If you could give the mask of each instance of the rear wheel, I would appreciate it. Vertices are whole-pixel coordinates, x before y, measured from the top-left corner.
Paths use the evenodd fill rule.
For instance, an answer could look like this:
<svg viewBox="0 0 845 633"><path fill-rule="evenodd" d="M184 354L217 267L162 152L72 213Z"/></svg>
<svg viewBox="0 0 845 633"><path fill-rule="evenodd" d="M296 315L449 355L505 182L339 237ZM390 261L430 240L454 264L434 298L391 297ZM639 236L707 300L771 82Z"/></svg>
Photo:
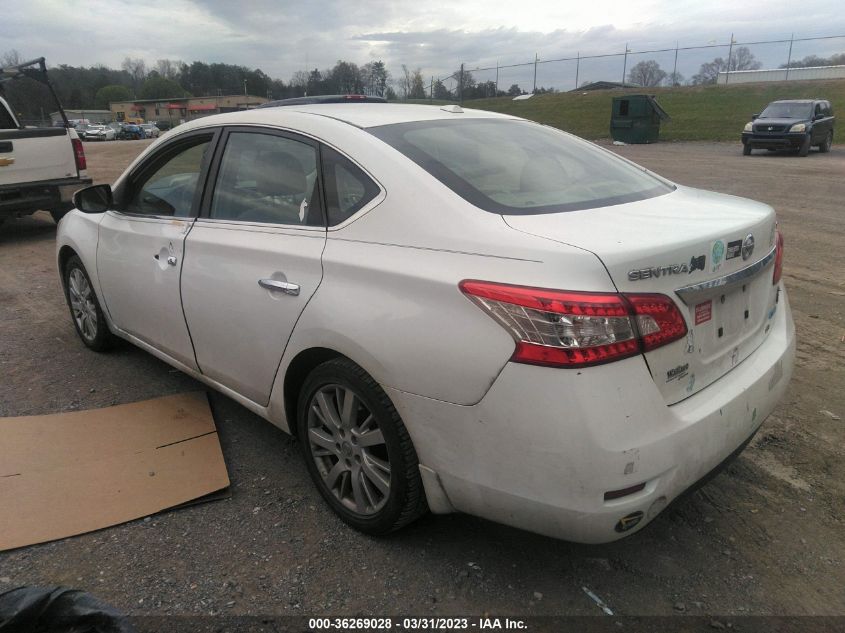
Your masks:
<svg viewBox="0 0 845 633"><path fill-rule="evenodd" d="M115 337L110 332L98 300L95 294L89 277L80 259L75 255L69 258L64 270L64 280L65 292L73 323L80 338L86 346L95 351L105 351L113 344Z"/></svg>
<svg viewBox="0 0 845 633"><path fill-rule="evenodd" d="M811 143L811 135L807 134L801 145L799 149L799 156L804 157L808 155L810 149Z"/></svg>
<svg viewBox="0 0 845 633"><path fill-rule="evenodd" d="M415 451L403 422L387 396L375 380L356 364L346 358L336 358L318 366L307 378L298 400L298 435L308 470L323 497L342 520L359 530L374 535L385 534L403 527L424 513L427 508Z"/></svg>
<svg viewBox="0 0 845 633"><path fill-rule="evenodd" d="M822 153L828 153L831 149L833 137L833 132L829 131L826 137L824 142L819 145L819 151Z"/></svg>

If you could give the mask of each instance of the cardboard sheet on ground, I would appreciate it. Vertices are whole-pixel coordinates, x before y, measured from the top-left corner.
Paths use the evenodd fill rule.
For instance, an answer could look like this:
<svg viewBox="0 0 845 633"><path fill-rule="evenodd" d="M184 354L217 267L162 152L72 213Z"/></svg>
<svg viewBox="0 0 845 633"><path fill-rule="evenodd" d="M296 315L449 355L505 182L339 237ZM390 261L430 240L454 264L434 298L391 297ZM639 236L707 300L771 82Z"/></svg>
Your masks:
<svg viewBox="0 0 845 633"><path fill-rule="evenodd" d="M101 409L37 416L0 418L0 551L80 534L139 518L200 498L228 487L229 480L211 411L205 394L198 391Z"/></svg>

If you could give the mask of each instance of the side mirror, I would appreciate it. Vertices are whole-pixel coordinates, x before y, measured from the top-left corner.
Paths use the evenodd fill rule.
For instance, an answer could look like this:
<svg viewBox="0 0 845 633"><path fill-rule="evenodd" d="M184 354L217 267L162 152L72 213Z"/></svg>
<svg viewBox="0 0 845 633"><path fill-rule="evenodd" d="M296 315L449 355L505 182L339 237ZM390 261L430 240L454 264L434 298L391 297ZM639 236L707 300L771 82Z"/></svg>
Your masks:
<svg viewBox="0 0 845 633"><path fill-rule="evenodd" d="M73 202L75 207L79 210L85 213L103 213L113 207L113 198L111 186L107 184L88 186L73 193Z"/></svg>
<svg viewBox="0 0 845 633"><path fill-rule="evenodd" d="M751 117L752 122L758 118L759 118L759 113L755 114L752 114Z"/></svg>
<svg viewBox="0 0 845 633"><path fill-rule="evenodd" d="M813 120L819 120L825 118L825 115L821 113L817 113L813 118Z"/></svg>

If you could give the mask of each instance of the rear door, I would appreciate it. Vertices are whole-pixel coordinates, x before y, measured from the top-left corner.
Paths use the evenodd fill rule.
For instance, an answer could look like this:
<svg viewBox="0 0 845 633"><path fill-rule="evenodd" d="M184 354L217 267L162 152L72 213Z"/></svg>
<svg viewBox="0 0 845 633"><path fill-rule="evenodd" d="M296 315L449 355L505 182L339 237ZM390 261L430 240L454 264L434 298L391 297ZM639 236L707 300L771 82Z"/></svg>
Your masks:
<svg viewBox="0 0 845 633"><path fill-rule="evenodd" d="M192 345L185 322L180 294L180 273L184 265L184 240L194 221L214 145L215 131L200 131L180 136L163 146L134 170L121 190L115 192L116 208L108 211L100 223L97 253L97 270L105 306L116 326L193 369L197 368Z"/></svg>
<svg viewBox="0 0 845 633"><path fill-rule="evenodd" d="M278 131L252 127L227 129L212 168L215 176L203 202L203 209L186 241L187 258L182 271L182 301L201 372L256 403L266 406L284 349L300 314L322 279L321 256L327 239L319 183L319 144L304 137Z"/></svg>

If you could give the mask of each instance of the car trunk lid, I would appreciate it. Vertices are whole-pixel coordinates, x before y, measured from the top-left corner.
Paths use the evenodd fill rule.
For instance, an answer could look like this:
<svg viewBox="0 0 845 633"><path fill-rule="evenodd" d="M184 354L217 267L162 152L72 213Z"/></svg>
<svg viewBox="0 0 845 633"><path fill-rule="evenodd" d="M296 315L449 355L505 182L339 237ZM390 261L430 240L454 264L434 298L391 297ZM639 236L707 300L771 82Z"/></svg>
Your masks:
<svg viewBox="0 0 845 633"><path fill-rule="evenodd" d="M772 207L744 199L681 187L669 194L623 205L563 213L503 216L506 223L514 229L589 250L602 261L620 293L661 293L673 299L685 318L689 332L687 337L644 354L656 384L669 405L696 393L724 375L753 352L767 336L777 303L777 287L772 284L776 219Z"/></svg>

